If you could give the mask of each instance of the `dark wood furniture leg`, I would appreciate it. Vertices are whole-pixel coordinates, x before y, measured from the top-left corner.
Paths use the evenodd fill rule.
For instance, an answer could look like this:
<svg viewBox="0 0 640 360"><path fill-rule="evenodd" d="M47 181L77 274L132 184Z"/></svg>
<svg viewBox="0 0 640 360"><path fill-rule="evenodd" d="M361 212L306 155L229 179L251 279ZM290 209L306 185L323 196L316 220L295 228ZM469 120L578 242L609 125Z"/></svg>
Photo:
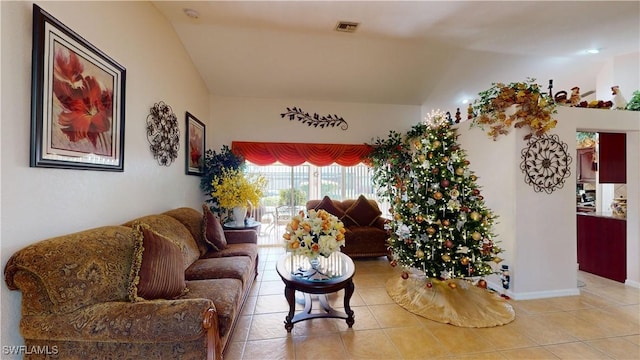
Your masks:
<svg viewBox="0 0 640 360"><path fill-rule="evenodd" d="M285 297L289 305L289 312L286 317L285 324L285 328L287 332L291 332L293 325L292 321L294 317L295 309L295 289L290 288L289 286L285 286Z"/></svg>
<svg viewBox="0 0 640 360"><path fill-rule="evenodd" d="M351 281L345 286L344 306L347 317L346 321L349 328L351 328L355 322L354 317L354 313L352 309L351 311L350 304L350 300L354 292L355 287L352 281Z"/></svg>

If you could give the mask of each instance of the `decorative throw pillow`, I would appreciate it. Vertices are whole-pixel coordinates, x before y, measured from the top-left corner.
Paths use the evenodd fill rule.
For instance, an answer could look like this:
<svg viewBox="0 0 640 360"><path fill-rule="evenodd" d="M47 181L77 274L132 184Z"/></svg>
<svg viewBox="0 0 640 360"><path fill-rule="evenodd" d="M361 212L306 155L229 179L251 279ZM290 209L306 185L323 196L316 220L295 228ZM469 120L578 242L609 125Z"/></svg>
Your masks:
<svg viewBox="0 0 640 360"><path fill-rule="evenodd" d="M343 217L345 213L342 209L338 208L334 203L328 196L324 196L324 198L316 205L314 209L318 210L322 209L335 216L339 218L339 219Z"/></svg>
<svg viewBox="0 0 640 360"><path fill-rule="evenodd" d="M363 195L360 195L356 201L345 211L345 216L359 226L369 226L373 224L381 215L381 211L376 207L369 202Z"/></svg>
<svg viewBox="0 0 640 360"><path fill-rule="evenodd" d="M207 204L203 204L202 209L203 207L202 233L205 241L214 251L219 251L223 250L227 247L227 243L225 235L220 221L218 217L213 214Z"/></svg>
<svg viewBox="0 0 640 360"><path fill-rule="evenodd" d="M133 225L134 245L134 255L131 272L128 292L130 301L161 299L173 299L188 291L185 283L183 254L178 245L167 238L155 232L146 224L137 223Z"/></svg>

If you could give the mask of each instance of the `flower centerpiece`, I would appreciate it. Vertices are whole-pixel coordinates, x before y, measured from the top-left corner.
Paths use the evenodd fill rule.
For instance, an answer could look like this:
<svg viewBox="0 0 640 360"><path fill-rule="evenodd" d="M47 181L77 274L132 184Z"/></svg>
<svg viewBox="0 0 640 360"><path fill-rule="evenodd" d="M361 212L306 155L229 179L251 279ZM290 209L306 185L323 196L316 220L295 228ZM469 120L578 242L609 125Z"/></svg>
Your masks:
<svg viewBox="0 0 640 360"><path fill-rule="evenodd" d="M473 118L472 125L479 126L482 130L486 125L490 128L487 134L495 140L501 135L506 135L512 126L516 128L529 127L529 133L523 139L527 140L534 135L539 137L556 126L557 120L552 119L552 115L557 112L555 104L549 95L540 91L540 86L535 83L535 79L528 79L524 82L511 83L507 85L500 83L493 83L491 88L479 93L480 99L475 100L469 109L469 117Z"/></svg>
<svg viewBox="0 0 640 360"><path fill-rule="evenodd" d="M338 251L340 247L344 246L345 240L344 234L346 230L343 223L335 216L324 210L317 210L310 209L306 218L302 211L297 215L292 218L291 222L287 224L286 230L283 236L286 250L294 255L304 255L310 259L312 266L319 256L329 257L333 252Z"/></svg>
<svg viewBox="0 0 640 360"><path fill-rule="evenodd" d="M244 222L244 216L246 213L248 205L254 205L259 203L267 184L266 178L261 175L245 175L241 169L223 169L221 175L212 177L212 189L211 196L216 199L220 207L227 210L233 210L234 218L238 226L242 226Z"/></svg>

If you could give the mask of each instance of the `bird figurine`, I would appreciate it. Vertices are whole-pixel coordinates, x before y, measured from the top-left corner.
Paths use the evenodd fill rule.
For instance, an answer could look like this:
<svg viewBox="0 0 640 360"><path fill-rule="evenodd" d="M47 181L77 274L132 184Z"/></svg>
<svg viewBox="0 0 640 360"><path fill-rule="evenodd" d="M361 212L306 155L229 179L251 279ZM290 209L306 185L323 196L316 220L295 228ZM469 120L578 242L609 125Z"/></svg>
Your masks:
<svg viewBox="0 0 640 360"><path fill-rule="evenodd" d="M581 99L580 92L580 88L578 87L574 87L570 90L572 91L569 101L571 106L575 106L579 105Z"/></svg>
<svg viewBox="0 0 640 360"><path fill-rule="evenodd" d="M610 107L614 110L622 110L626 109L627 103L626 99L624 97L620 91L618 86L617 85L611 87L613 97L612 101L614 106Z"/></svg>

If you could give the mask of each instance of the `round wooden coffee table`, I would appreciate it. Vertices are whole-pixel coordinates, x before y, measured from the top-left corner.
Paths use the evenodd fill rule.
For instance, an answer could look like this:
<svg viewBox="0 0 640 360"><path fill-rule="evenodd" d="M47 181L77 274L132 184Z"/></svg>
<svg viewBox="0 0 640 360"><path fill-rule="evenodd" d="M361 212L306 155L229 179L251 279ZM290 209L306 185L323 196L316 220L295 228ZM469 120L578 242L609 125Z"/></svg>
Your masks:
<svg viewBox="0 0 640 360"><path fill-rule="evenodd" d="M318 273L311 269L308 259L304 256L285 254L278 260L276 268L285 285L284 293L289 305L289 312L285 320L285 329L290 333L294 324L301 321L317 318L337 318L346 319L346 323L350 328L354 323L354 313L350 307L350 300L354 291L353 276L355 272L355 267L351 258L340 252L335 252L327 258L320 257L320 265ZM344 313L331 308L326 298L326 294L336 292L345 289L344 302ZM301 313L295 314L295 291L303 292L305 302L304 309ZM313 304L310 294L317 294L323 312L311 313Z"/></svg>

